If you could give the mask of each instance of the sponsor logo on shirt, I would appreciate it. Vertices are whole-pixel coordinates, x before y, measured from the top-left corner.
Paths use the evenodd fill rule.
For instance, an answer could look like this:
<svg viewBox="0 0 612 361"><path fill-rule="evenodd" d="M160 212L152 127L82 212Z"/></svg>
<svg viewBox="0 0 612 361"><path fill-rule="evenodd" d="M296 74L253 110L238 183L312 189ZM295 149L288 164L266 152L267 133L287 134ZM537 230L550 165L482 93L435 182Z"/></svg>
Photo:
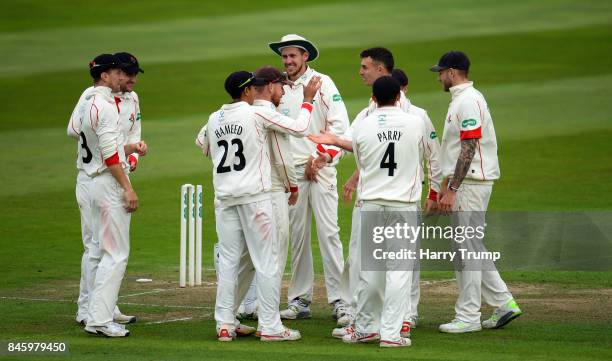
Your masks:
<svg viewBox="0 0 612 361"><path fill-rule="evenodd" d="M141 114L139 111L136 116L136 121L140 121L141 119Z"/></svg>
<svg viewBox="0 0 612 361"><path fill-rule="evenodd" d="M379 115L378 116L378 121L379 125L384 125L386 122L386 114L381 114Z"/></svg>
<svg viewBox="0 0 612 361"><path fill-rule="evenodd" d="M434 139L437 138L437 135L435 131L432 131L430 134L430 139Z"/></svg>
<svg viewBox="0 0 612 361"><path fill-rule="evenodd" d="M281 110L282 114L284 114L285 116L289 116L290 111L288 110L290 109L283 109Z"/></svg>
<svg viewBox="0 0 612 361"><path fill-rule="evenodd" d="M335 102L339 102L343 100L342 99L340 95L341 94L335 94L332 96L332 100Z"/></svg>
<svg viewBox="0 0 612 361"><path fill-rule="evenodd" d="M464 128L467 128L469 126L475 126L477 123L478 122L474 119L466 119L464 120L463 120L461 125L463 129Z"/></svg>

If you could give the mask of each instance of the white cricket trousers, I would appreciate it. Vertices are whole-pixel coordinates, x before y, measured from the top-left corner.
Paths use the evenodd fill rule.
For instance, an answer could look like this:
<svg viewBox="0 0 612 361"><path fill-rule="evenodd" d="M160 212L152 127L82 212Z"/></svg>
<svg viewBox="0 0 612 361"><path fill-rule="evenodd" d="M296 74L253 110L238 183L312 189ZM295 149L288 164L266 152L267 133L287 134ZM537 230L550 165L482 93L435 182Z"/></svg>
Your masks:
<svg viewBox="0 0 612 361"><path fill-rule="evenodd" d="M279 257L276 227L273 217L272 201L268 199L256 202L226 207L220 206L217 211L217 227L219 243L219 256L217 293L215 309L215 318L218 328L222 325L235 325L236 321L235 315L238 305L238 289L241 285L247 289L250 282L239 282L240 269L249 269L248 260L253 264L257 279L257 296L259 304L258 320L264 334L272 334L284 331L280 318L279 307L280 298Z"/></svg>
<svg viewBox="0 0 612 361"><path fill-rule="evenodd" d="M281 281L283 276L288 252L289 236L289 211L288 200L289 194L284 192L272 192L271 196L274 218L277 232L279 261L278 276ZM257 302L257 280L255 276L255 270L248 254L245 249L245 252L241 258L238 274L238 283L236 295L236 304L242 303L244 306ZM215 253L215 268L218 273L218 245L216 245L217 250ZM221 224L218 218L217 224Z"/></svg>
<svg viewBox="0 0 612 361"><path fill-rule="evenodd" d="M312 214L315 217L319 248L321 253L323 264L328 304L338 300L349 301L343 299L340 288L340 281L344 266L344 259L342 245L339 235L338 218L338 196L336 186L336 168L328 166L319 171L318 182L311 182L304 179L305 166L296 167L297 181L300 194L297 203L289 208L289 216L292 229L291 236L292 258L292 275L288 291L288 301L298 298L311 302L312 298L314 278L313 260L311 242L311 232Z"/></svg>
<svg viewBox="0 0 612 361"><path fill-rule="evenodd" d="M359 239L361 230L360 213L363 201L356 201L352 213L351 231L349 245L349 254L345 264L341 279L340 288L342 293L343 299L348 300L349 308L349 312L353 315L355 314L357 307L357 298L356 291L359 278L359 274L361 266L361 262L360 253L358 247L360 246Z"/></svg>
<svg viewBox="0 0 612 361"><path fill-rule="evenodd" d="M368 267L363 263L362 252L362 242L373 242L371 238L363 239L360 235L358 249L359 256L362 260L359 272L359 279L356 291L356 302L355 327L358 332L367 333L380 333L381 340L399 341L403 318L409 305L409 297L412 278L412 272L413 262L408 260L396 261L386 261L387 266L393 270L381 271L365 271ZM407 204L406 206L396 207L381 205L370 202L364 202L361 208L362 218L361 227L366 227L365 222L378 226L392 226L405 223L412 227L416 227L418 221L416 204ZM416 250L416 243L402 242L403 249ZM391 262L398 262L394 266ZM383 259L376 262L385 262ZM399 262L404 264L399 266ZM409 270L400 270L404 268Z"/></svg>
<svg viewBox="0 0 612 361"><path fill-rule="evenodd" d="M89 293L93 286L96 271L98 266L99 258L95 257L98 252L93 250L98 248L97 242L92 235L90 194L90 187L93 180L85 172L79 171L77 176L75 192L76 198L80 213L82 242L83 244L83 252L81 262L81 271L78 304L77 319L86 319L88 314Z"/></svg>
<svg viewBox="0 0 612 361"><path fill-rule="evenodd" d="M483 265L478 263L481 261L464 260L463 268L473 269L468 271L462 270L460 266L455 273L459 290L459 295L455 305L456 319L470 323L480 323L481 296L489 306L497 308L507 303L512 297L505 283L501 278L493 263L486 264L485 270L481 270ZM452 218L453 226L483 226L485 222L485 214L492 191L492 184L477 184L464 181L457 193L454 211L458 211ZM458 252L459 247L471 251L486 251L482 238L475 237L467 239L462 243L453 242L453 249Z"/></svg>
<svg viewBox="0 0 612 361"><path fill-rule="evenodd" d="M99 246L94 256L100 259L95 276L93 287L90 294L88 326L102 326L112 321L122 280L126 269L130 248L129 233L131 214L125 211L123 195L124 190L109 172L105 172L91 180L91 208L93 237L98 240Z"/></svg>

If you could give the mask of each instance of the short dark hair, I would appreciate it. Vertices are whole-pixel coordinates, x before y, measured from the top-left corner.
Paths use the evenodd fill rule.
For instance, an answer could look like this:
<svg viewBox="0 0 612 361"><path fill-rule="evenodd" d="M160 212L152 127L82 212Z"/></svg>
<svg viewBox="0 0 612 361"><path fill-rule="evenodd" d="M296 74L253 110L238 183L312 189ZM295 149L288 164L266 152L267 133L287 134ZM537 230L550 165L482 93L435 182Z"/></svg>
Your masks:
<svg viewBox="0 0 612 361"><path fill-rule="evenodd" d="M397 80L390 76L382 76L377 79L372 86L373 94L379 106L394 105L398 95L400 91L400 85Z"/></svg>
<svg viewBox="0 0 612 361"><path fill-rule="evenodd" d="M288 76L277 68L269 65L261 67L255 71L254 75L256 79L264 81L265 83L261 85L256 83L255 88L260 92L267 84L279 82L284 83Z"/></svg>
<svg viewBox="0 0 612 361"><path fill-rule="evenodd" d="M407 86L409 81L408 77L405 72L401 69L400 68L396 68L392 70L391 76L398 81L401 86L403 87Z"/></svg>
<svg viewBox="0 0 612 361"><path fill-rule="evenodd" d="M364 50L360 53L360 57L362 58L370 57L372 60L383 64L387 71L390 73L393 71L394 65L394 60L391 51L385 48L381 47L375 47Z"/></svg>

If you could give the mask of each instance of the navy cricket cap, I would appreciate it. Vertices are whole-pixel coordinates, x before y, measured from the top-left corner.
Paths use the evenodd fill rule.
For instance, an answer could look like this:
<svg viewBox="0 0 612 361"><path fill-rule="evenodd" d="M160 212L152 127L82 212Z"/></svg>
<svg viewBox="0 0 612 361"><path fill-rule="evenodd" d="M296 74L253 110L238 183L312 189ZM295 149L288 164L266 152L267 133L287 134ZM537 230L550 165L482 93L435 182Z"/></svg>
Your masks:
<svg viewBox="0 0 612 361"><path fill-rule="evenodd" d="M255 85L263 85L267 84L263 79L259 79L255 77L253 73L246 71L237 71L232 73L226 78L224 86L227 93L234 99L239 99L242 93L247 87Z"/></svg>
<svg viewBox="0 0 612 361"><path fill-rule="evenodd" d="M101 73L109 70L115 68L121 68L120 63L116 56L109 54L103 54L96 56L93 60L89 62L90 74L94 79L99 77Z"/></svg>
<svg viewBox="0 0 612 361"><path fill-rule="evenodd" d="M135 56L129 53L125 52L119 52L114 54L122 65L122 68L126 74L133 75L139 73L145 73L139 66L138 61Z"/></svg>
<svg viewBox="0 0 612 361"><path fill-rule="evenodd" d="M430 69L433 72L439 72L442 70L452 68L454 69L468 71L470 66L470 61L467 55L460 51L451 51L444 54L439 60L437 65L432 66Z"/></svg>
<svg viewBox="0 0 612 361"><path fill-rule="evenodd" d="M372 88L374 97L375 97L378 104L388 104L396 99L400 92L400 83L395 79L391 76L382 76L377 79L373 84Z"/></svg>

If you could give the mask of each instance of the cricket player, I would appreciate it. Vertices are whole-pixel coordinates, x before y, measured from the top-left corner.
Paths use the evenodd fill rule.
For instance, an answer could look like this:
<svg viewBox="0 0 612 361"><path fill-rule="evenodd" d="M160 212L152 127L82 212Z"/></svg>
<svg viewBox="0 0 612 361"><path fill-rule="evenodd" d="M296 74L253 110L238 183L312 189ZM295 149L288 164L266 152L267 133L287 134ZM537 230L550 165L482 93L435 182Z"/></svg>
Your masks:
<svg viewBox="0 0 612 361"><path fill-rule="evenodd" d="M289 134L280 132L270 129L268 132L268 151L270 156L271 166L271 189L270 191L277 231L279 258L279 277L281 281L285 267L290 236L289 217L289 206L294 206L298 199L299 191L293 157L291 150L290 138L293 138ZM281 75L277 69L273 67L266 66L257 70L254 74L256 78L263 79L271 83ZM260 93L256 93L256 95L253 105L275 110L277 105L266 99L259 98ZM249 303L245 303L245 311L249 311L249 308L253 309L253 304L257 301L248 295L254 290L250 288L244 301L252 301Z"/></svg>
<svg viewBox="0 0 612 361"><path fill-rule="evenodd" d="M251 311L250 317L256 318L257 293L255 273L247 248L245 248L240 258L237 280L237 287L235 293L235 305L240 304L236 312L237 318L242 319L249 318L244 316L245 308L245 304L253 308L246 311ZM251 73L246 71L233 72L226 80L225 85L225 90L231 97L235 103L240 102L245 102L252 106L254 100L253 81L255 76ZM196 139L195 143L203 152L205 156L209 156L209 148L204 146L207 142L206 138L207 123L201 130ZM256 332L255 328L242 324L240 320L236 319L234 332L235 331L236 336L247 336ZM215 196L214 203L217 233L221 232L221 225L222 221L220 218L221 206L221 202ZM219 243L216 243L214 249L214 263L218 283L219 269Z"/></svg>
<svg viewBox="0 0 612 361"><path fill-rule="evenodd" d="M400 84L390 76L381 76L373 83L373 99L378 106L369 115L352 124L351 142L326 132L308 137L314 141L339 146L354 153L360 173L359 184L359 200L362 204L360 212L362 221L361 228L365 227L365 222L378 226L392 226L405 223L413 227L418 223L418 206L421 196L421 163L425 130L422 119L405 112L395 105L400 98ZM387 267L385 272L369 270L363 265L358 269L359 279L355 293L356 297L355 331L345 335L342 340L347 343L378 341L381 347L397 347L410 346L410 339L401 335L401 331L410 291L413 268L411 261L405 263L383 260ZM416 240L396 240L386 246L396 251L402 249L414 251L416 246ZM359 237L354 251L357 257L361 257L361 243L373 241Z"/></svg>
<svg viewBox="0 0 612 361"><path fill-rule="evenodd" d="M85 172L81 158L90 156L87 145L82 143L84 139L80 131L85 109L85 100L98 84L101 67L92 67L90 72L95 81L93 86L86 89L80 97L70 118L67 129L67 134L79 141L77 148L78 157L77 162L78 176L77 174L76 196L79 207L81 218L82 241L84 246L84 250L81 263L81 274L79 298L77 302L78 308L76 319L78 324L86 325L88 312L89 294L92 287L100 258L94 256L94 249L98 247L98 242L92 237L91 218L90 195L89 188L92 180ZM126 116L122 116L121 123L123 133L127 135L130 143L134 144L140 142L140 121L136 124ZM115 306L113 320L118 323L125 324L136 322L136 317L122 314L117 306ZM128 88L133 90L133 84L129 84L128 75L121 83L121 94L126 94ZM135 164L132 159L137 161L139 154L133 153L128 155L128 162ZM120 65L124 68L130 65L119 57ZM141 151L146 155L146 144L142 142ZM120 107L116 94L115 96L118 111ZM137 96L133 92L137 107ZM138 118L140 116L138 107Z"/></svg>
<svg viewBox="0 0 612 361"><path fill-rule="evenodd" d="M90 217L93 241L97 241L98 245L90 249L89 257L100 258L92 285L89 289L89 299L86 332L111 337L124 337L129 335L129 330L112 320L129 253L129 232L130 214L138 208L138 199L127 176L129 167L126 155L139 150L140 144L126 144L126 139L121 130L119 113L112 92L119 92L125 76L118 58L109 54L104 54L95 58L90 64L90 72L94 78L96 85L85 97L85 101L80 113L80 145L83 151L77 160L78 166L91 180L88 190L91 209Z"/></svg>
<svg viewBox="0 0 612 361"><path fill-rule="evenodd" d="M344 266L343 252L339 234L337 207L338 203L336 171L335 167L342 154L339 148L318 146L306 138L291 137L291 145L300 195L296 204L290 207L289 216L291 225L292 273L288 291L288 308L281 312L281 317L285 319L311 318L310 304L312 299L314 276L311 242L311 230L312 214L315 218L317 233L323 264L328 303L333 306L333 318L340 320L347 314L347 300L343 299L340 288L340 280ZM303 87L314 77L320 77L322 82L320 91L314 99L314 105L309 133L317 134L322 130L328 130L340 136L347 130L349 124L347 111L339 91L330 77L320 73L309 67L308 63L318 58L318 51L314 44L299 35L291 34L282 37L281 41L270 43L269 47L282 58L284 67L292 83L284 86L285 93L277 109L283 114L297 119L303 99ZM324 167L314 165L326 162ZM317 149L323 154L318 154Z"/></svg>
<svg viewBox="0 0 612 361"><path fill-rule="evenodd" d="M428 214L436 209L438 191L440 190L441 174L439 162L439 153L440 147L434 127L425 110L412 104L403 91L401 91L399 101L395 104L406 113L416 116L421 120L426 131L426 135L423 139L422 167L427 170L429 189L428 196L425 202L425 210ZM387 48L375 47L362 51L360 55L361 61L359 74L365 85L371 86L379 77L391 75L395 65L393 55ZM342 279L349 279L349 289L353 297L351 304L352 310L356 307L355 293L357 282L357 273L351 270L360 268L360 260L355 257L353 249L357 243L359 224L360 220L359 211L361 207L361 203L357 201L353 210L351 240L349 246L349 265L348 270L349 276ZM410 299L402 327L402 337L410 337L410 330L416 326L418 314L417 309L420 296L420 274L418 262L415 262L415 268L412 280ZM348 202L352 197L352 193L356 190L359 177L359 170L356 170L344 186L344 199ZM377 108L377 103L371 100L369 106L363 109L355 118L348 133L352 133L352 128ZM340 338L354 330L350 325L346 327L333 330L332 336ZM421 172L423 177L420 181L424 181L424 172Z"/></svg>
<svg viewBox="0 0 612 361"><path fill-rule="evenodd" d="M122 69L126 76L126 81L122 83L120 92L114 95L120 114L122 131L127 137L127 144L134 144L141 143L141 153L147 154L148 149L146 143L141 140L141 112L139 98L134 88L138 80L138 73L145 73L140 67L137 58L133 55L127 52L120 52L115 55L122 65ZM128 162L130 166L130 173L136 170L139 158L139 152L128 154Z"/></svg>
<svg viewBox="0 0 612 361"><path fill-rule="evenodd" d="M286 328L281 324L279 311L280 289L278 243L270 193L271 185L271 166L268 152L267 137L269 129L301 137L309 130L312 107L311 103L320 86L320 78L314 77L304 89L302 110L297 119L286 117L270 108L259 106L251 106L245 102L236 102L222 106L220 110L211 115L201 140L202 146L213 161L213 183L216 197L220 203L219 209L216 213L219 243L219 268L215 315L219 341L232 341L235 336L236 293L238 272L246 250L256 272L259 308L258 319L261 330L261 341L287 341L301 338L299 331ZM278 72L279 76L271 81L254 77L244 80L243 84L252 82L254 91L257 97L278 105L283 94L283 83L287 80Z"/></svg>
<svg viewBox="0 0 612 361"><path fill-rule="evenodd" d="M449 188L443 187L439 207L442 212L454 212L453 226L485 226L485 216L494 181L500 178L495 130L488 106L482 94L473 87L473 83L467 78L471 62L465 53L458 51L452 51L443 55L431 71L438 73L438 79L446 92L451 92L451 100L446 117L441 150L441 168ZM481 297L495 309L491 317L481 323L483 328L500 328L522 314L522 312L492 262L486 266L473 260L463 260L455 272L459 291L459 296L455 305L455 317L451 322L440 325L439 331L449 333L460 333L481 331L480 317ZM482 238L475 237L466 239L462 244L453 241L454 248L460 247L471 251L486 251Z"/></svg>

